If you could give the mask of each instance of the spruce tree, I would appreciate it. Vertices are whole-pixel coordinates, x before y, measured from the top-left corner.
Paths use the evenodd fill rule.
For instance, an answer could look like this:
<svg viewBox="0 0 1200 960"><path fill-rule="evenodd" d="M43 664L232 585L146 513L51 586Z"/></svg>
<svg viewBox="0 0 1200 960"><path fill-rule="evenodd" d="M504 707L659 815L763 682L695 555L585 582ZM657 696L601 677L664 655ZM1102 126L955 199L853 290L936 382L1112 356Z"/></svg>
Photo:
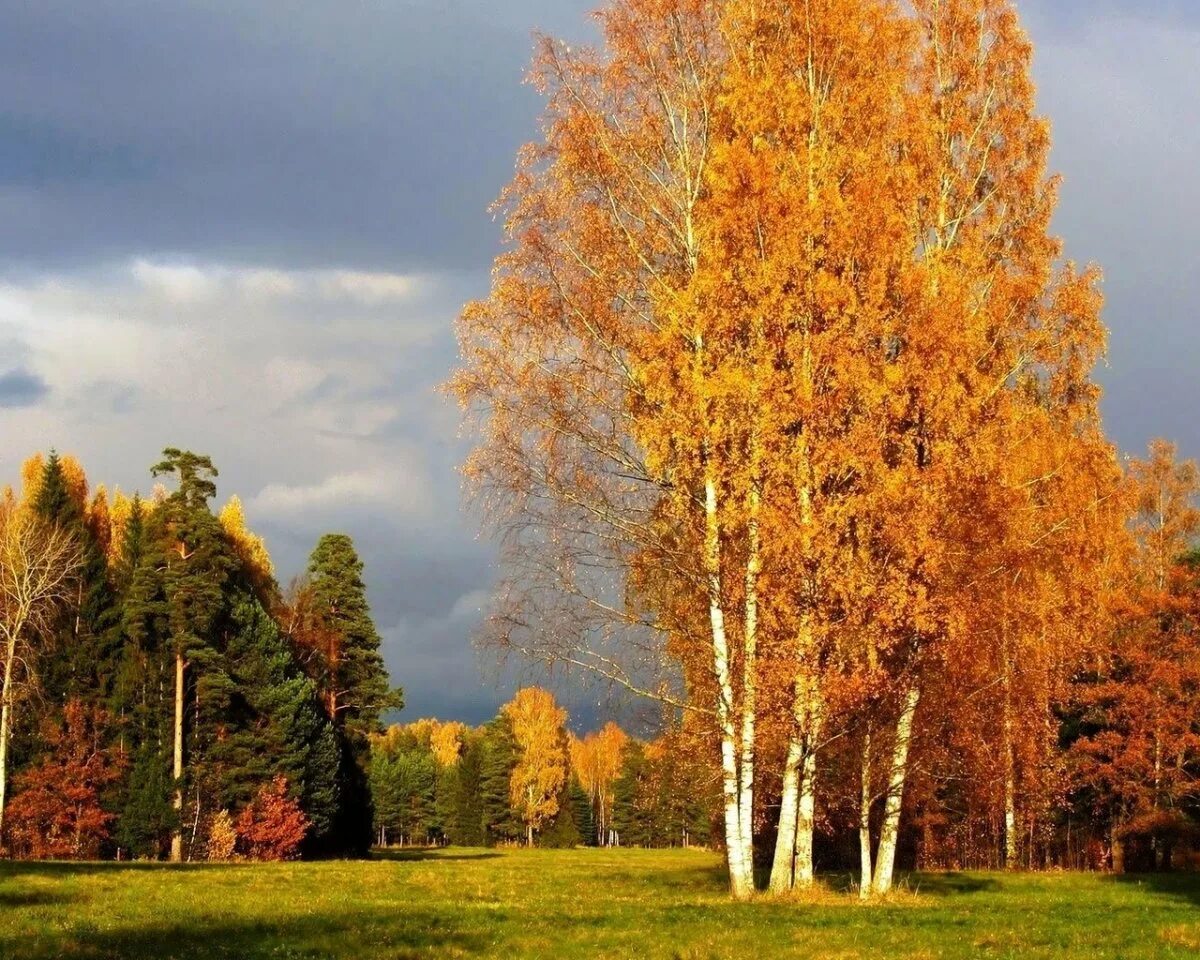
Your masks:
<svg viewBox="0 0 1200 960"><path fill-rule="evenodd" d="M232 604L227 642L223 652L221 675L229 685L222 691L210 689L206 723L220 726L220 735L212 738L206 752L206 774L214 790L211 806L233 810L251 801L261 785L281 775L287 779L292 797L299 802L311 824L308 845L317 848L325 843L337 817L339 801L338 772L341 751L335 731L321 708L314 683L301 672L278 627L256 597L245 588Z"/></svg>
<svg viewBox="0 0 1200 960"><path fill-rule="evenodd" d="M489 722L484 729L480 767L479 789L484 839L488 845L512 842L524 837L524 830L516 813L512 808L509 797L512 773L518 762L518 750L509 719L502 715Z"/></svg>
<svg viewBox="0 0 1200 960"><path fill-rule="evenodd" d="M320 539L310 558L308 573L314 612L319 620L318 636L324 641L313 653L318 677L329 715L344 733L352 749L364 761L368 735L381 731L380 718L383 711L402 707L401 691L391 689L388 673L380 652L380 637L370 614L363 577L363 564L349 535L328 533Z"/></svg>
<svg viewBox="0 0 1200 960"><path fill-rule="evenodd" d="M33 508L42 520L69 533L78 543L82 557L74 601L61 611L53 628L54 638L41 669L44 699L57 710L71 698L101 706L111 690L120 648L119 619L108 577L107 563L103 550L86 522L85 505L71 489L62 460L56 451L52 451L45 465Z"/></svg>

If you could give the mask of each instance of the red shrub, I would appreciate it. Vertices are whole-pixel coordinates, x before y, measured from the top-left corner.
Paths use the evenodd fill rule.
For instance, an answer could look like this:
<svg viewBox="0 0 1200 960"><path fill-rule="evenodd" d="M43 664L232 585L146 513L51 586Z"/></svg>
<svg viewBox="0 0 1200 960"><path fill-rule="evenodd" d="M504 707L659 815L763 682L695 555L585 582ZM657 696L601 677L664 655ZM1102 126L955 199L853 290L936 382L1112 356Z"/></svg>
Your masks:
<svg viewBox="0 0 1200 960"><path fill-rule="evenodd" d="M37 859L92 859L97 857L114 815L101 809L99 792L120 777L121 765L111 750L100 747L107 716L101 709L89 709L78 701L72 701L65 707L64 724L50 727L44 735L52 753L38 765L15 778L16 793L6 813L10 846L14 855Z"/></svg>
<svg viewBox="0 0 1200 960"><path fill-rule="evenodd" d="M298 859L300 846L309 830L310 822L298 803L288 796L288 785L285 777L277 776L271 783L262 787L253 801L243 809L236 822L236 829L240 843L246 855L254 860L275 861Z"/></svg>

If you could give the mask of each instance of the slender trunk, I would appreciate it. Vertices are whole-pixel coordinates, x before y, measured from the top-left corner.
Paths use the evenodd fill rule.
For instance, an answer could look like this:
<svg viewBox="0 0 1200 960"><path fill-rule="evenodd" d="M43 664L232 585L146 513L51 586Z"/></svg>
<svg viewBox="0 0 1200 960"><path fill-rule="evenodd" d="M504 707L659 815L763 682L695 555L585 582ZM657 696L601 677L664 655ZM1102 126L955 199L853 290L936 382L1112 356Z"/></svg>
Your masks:
<svg viewBox="0 0 1200 960"><path fill-rule="evenodd" d="M720 533L716 482L709 469L705 487L706 530L705 535L705 564L714 659L714 671L717 684L717 714L720 736L725 835L731 891L735 898L745 899L753 892L753 867L752 844L748 842L742 819L742 784L739 769L732 672L722 597L720 571Z"/></svg>
<svg viewBox="0 0 1200 960"><path fill-rule="evenodd" d="M802 888L811 888L815 877L813 852L815 824L815 806L817 767L817 753L823 722L823 705L813 683L809 691L804 759L800 775L799 808L796 835L795 884Z"/></svg>
<svg viewBox="0 0 1200 960"><path fill-rule="evenodd" d="M784 769L776 845L769 885L770 892L777 894L785 893L793 888L794 881L796 834L799 812L799 788L800 768L803 762L803 745L799 735L790 738Z"/></svg>
<svg viewBox="0 0 1200 960"><path fill-rule="evenodd" d="M762 565L759 530L759 515L762 498L761 480L755 474L751 480L748 498L747 558L745 574L745 602L743 630L744 652L742 667L742 714L739 768L739 815L744 845L752 847L756 737L758 606L758 582ZM761 459L761 452L756 431L751 430L751 468L756 474ZM747 867L752 888L753 856L751 850Z"/></svg>
<svg viewBox="0 0 1200 960"><path fill-rule="evenodd" d="M861 771L861 785L859 827L860 853L860 899L867 900L870 896L873 884L873 876L870 822L870 816L873 797L872 793L871 766L871 731L869 725L864 738Z"/></svg>
<svg viewBox="0 0 1200 960"><path fill-rule="evenodd" d="M12 688L13 681L12 677L15 667L15 638L10 638L7 645L3 683L3 687L0 693L0 848L3 844L3 833L7 794L7 769L9 734L11 724L12 702L13 697Z"/></svg>
<svg viewBox="0 0 1200 960"><path fill-rule="evenodd" d="M183 802L184 736L184 711L185 663L182 651L178 651L175 660L175 706L174 729L173 772L175 788L173 803L177 816L182 816ZM170 861L175 862L182 862L182 829L178 821L171 839Z"/></svg>
<svg viewBox="0 0 1200 960"><path fill-rule="evenodd" d="M527 846L532 848L534 844L534 833L532 823L527 824Z"/></svg>
<svg viewBox="0 0 1200 960"><path fill-rule="evenodd" d="M1005 867L1011 871L1018 868L1018 855L1016 817L1015 750L1013 740L1013 727L1009 681L1006 673L1005 684L1004 715L1003 719L1005 779Z"/></svg>
<svg viewBox="0 0 1200 960"><path fill-rule="evenodd" d="M908 757L914 719L920 696L919 688L914 685L907 691L897 723L890 778L872 890L875 895L884 895L890 892L892 887L904 788L907 772Z"/></svg>

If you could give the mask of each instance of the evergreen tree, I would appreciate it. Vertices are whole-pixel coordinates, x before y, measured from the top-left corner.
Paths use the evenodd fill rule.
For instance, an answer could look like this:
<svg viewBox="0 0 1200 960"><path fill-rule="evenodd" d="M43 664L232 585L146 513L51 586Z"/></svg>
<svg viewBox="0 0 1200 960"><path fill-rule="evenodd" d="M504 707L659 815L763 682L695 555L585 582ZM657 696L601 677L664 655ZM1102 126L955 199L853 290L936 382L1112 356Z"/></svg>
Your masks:
<svg viewBox="0 0 1200 960"><path fill-rule="evenodd" d="M510 802L510 785L512 773L519 759L518 750L509 719L501 714L484 727L480 764L479 791L484 841L489 845L518 841L524 836L524 828Z"/></svg>
<svg viewBox="0 0 1200 960"><path fill-rule="evenodd" d="M214 645L215 633L226 607L225 587L237 564L226 543L220 523L211 511L209 502L215 495L217 470L208 457L172 448L164 450L164 459L151 470L154 476L175 475L178 486L161 507L160 535L146 556L161 577L161 595L165 610L174 669L173 776L176 782L175 808L183 811L186 709L190 700L194 717L196 721L202 704L211 696L219 698L226 694L229 680L221 673L220 652ZM182 835L177 832L172 841L171 860L182 860ZM193 755L202 745L193 736Z"/></svg>
<svg viewBox="0 0 1200 960"><path fill-rule="evenodd" d="M165 851L171 835L179 827L179 815L171 803L170 757L162 748L153 743L144 743L136 754L123 804L119 811L115 837L118 847L126 857L141 859L159 859Z"/></svg>
<svg viewBox="0 0 1200 960"><path fill-rule="evenodd" d="M42 665L43 693L47 702L58 711L68 700L77 699L92 705L102 705L112 686L120 648L119 619L108 577L106 557L86 519L85 489L73 489L62 459L56 451L52 451L44 466L38 491L32 505L36 514L47 523L59 527L75 539L81 551L81 563L74 602L61 611L53 630L54 639Z"/></svg>
<svg viewBox="0 0 1200 960"><path fill-rule="evenodd" d="M595 846L597 841L595 822L595 813L591 798L576 776L571 776L566 801L566 808L570 811L576 830L580 837L580 843L590 846Z"/></svg>
<svg viewBox="0 0 1200 960"><path fill-rule="evenodd" d="M452 775L450 791L453 814L447 824L447 836L450 842L461 846L480 847L487 845L488 839L484 824L484 810L482 798L482 769L486 746L483 734L473 730L465 739L462 755L457 765L451 769Z"/></svg>
<svg viewBox="0 0 1200 960"><path fill-rule="evenodd" d="M215 792L214 804L223 809L240 808L251 801L263 784L281 775L287 779L291 796L297 800L310 822L310 844L323 845L337 817L339 798L337 778L340 750L337 735L321 709L313 682L301 672L274 621L254 596L245 591L233 604L228 642L223 653L223 674L229 687L220 698L214 688L206 713L222 730L206 753Z"/></svg>
<svg viewBox="0 0 1200 960"><path fill-rule="evenodd" d="M383 711L402 707L401 691L391 689L387 670L380 652L380 638L370 614L362 575L363 565L349 536L329 533L320 539L310 558L308 572L312 611L317 621L314 625L310 659L330 717L345 734L355 754L364 760L368 735L381 731L380 716Z"/></svg>

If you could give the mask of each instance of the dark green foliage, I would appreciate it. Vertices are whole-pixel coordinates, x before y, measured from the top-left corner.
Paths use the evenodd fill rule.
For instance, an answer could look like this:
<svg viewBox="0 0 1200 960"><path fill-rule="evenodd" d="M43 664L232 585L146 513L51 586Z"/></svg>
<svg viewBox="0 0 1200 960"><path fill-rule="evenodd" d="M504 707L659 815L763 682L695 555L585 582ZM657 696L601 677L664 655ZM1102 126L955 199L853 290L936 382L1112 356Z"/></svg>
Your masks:
<svg viewBox="0 0 1200 960"><path fill-rule="evenodd" d="M483 731L479 784L480 803L484 838L489 845L519 841L525 834L524 827L511 805L509 794L512 772L518 761L518 749L508 719L502 715L489 722Z"/></svg>
<svg viewBox="0 0 1200 960"><path fill-rule="evenodd" d="M574 823L575 828L580 837L580 843L590 846L595 846L597 841L596 835L595 814L591 798L576 777L570 776L567 800L568 807Z"/></svg>
<svg viewBox="0 0 1200 960"><path fill-rule="evenodd" d="M159 858L165 849L169 836L179 821L171 802L170 758L153 744L147 743L140 747L134 761L123 805L120 809L115 834L115 842L127 858Z"/></svg>
<svg viewBox="0 0 1200 960"><path fill-rule="evenodd" d="M446 824L447 839L453 844L475 847L485 846L488 842L482 794L482 766L487 747L482 734L474 731L467 735L461 757L457 765L451 769L450 790L450 803L453 812Z"/></svg>
<svg viewBox="0 0 1200 960"><path fill-rule="evenodd" d="M338 640L336 657L317 657L318 684L329 696L334 722L344 731L351 746L360 757L364 756L368 735L381 731L380 716L384 710L401 708L403 700L400 691L391 689L387 670L379 651L380 638L370 614L362 575L363 566L350 537L342 534L327 534L320 539L310 558L308 573L314 609L321 620L321 628L332 632Z"/></svg>
<svg viewBox="0 0 1200 960"><path fill-rule="evenodd" d="M578 815L573 800L571 787L575 780L569 777L561 790L558 798L559 806L558 812L552 820L546 824L536 838L537 845L544 848L569 849L580 845L586 835L581 830L577 819Z"/></svg>
<svg viewBox="0 0 1200 960"><path fill-rule="evenodd" d="M375 826L385 840L403 843L426 843L438 838L441 832L436 815L437 764L431 750L418 744L403 744L391 749L373 749L369 765L369 781L371 786Z"/></svg>
<svg viewBox="0 0 1200 960"><path fill-rule="evenodd" d="M222 735L207 752L210 762L221 771L218 806L235 810L250 801L263 784L282 774L287 779L291 791L311 821L313 842L322 843L332 829L338 806L339 743L333 729L319 705L314 684L299 669L278 628L256 598L246 592L235 600L231 612L231 632L223 656L222 677L229 683L219 699L210 689L211 708L222 728Z"/></svg>
<svg viewBox="0 0 1200 960"><path fill-rule="evenodd" d="M46 704L56 711L69 700L76 699L95 705L102 705L111 690L120 653L119 619L108 577L107 564L103 551L85 520L84 507L70 491L60 456L52 450L44 468L40 487L33 503L34 511L46 522L70 533L79 546L82 561L78 575L75 600L62 609L53 628L53 638L41 667L42 691Z"/></svg>

